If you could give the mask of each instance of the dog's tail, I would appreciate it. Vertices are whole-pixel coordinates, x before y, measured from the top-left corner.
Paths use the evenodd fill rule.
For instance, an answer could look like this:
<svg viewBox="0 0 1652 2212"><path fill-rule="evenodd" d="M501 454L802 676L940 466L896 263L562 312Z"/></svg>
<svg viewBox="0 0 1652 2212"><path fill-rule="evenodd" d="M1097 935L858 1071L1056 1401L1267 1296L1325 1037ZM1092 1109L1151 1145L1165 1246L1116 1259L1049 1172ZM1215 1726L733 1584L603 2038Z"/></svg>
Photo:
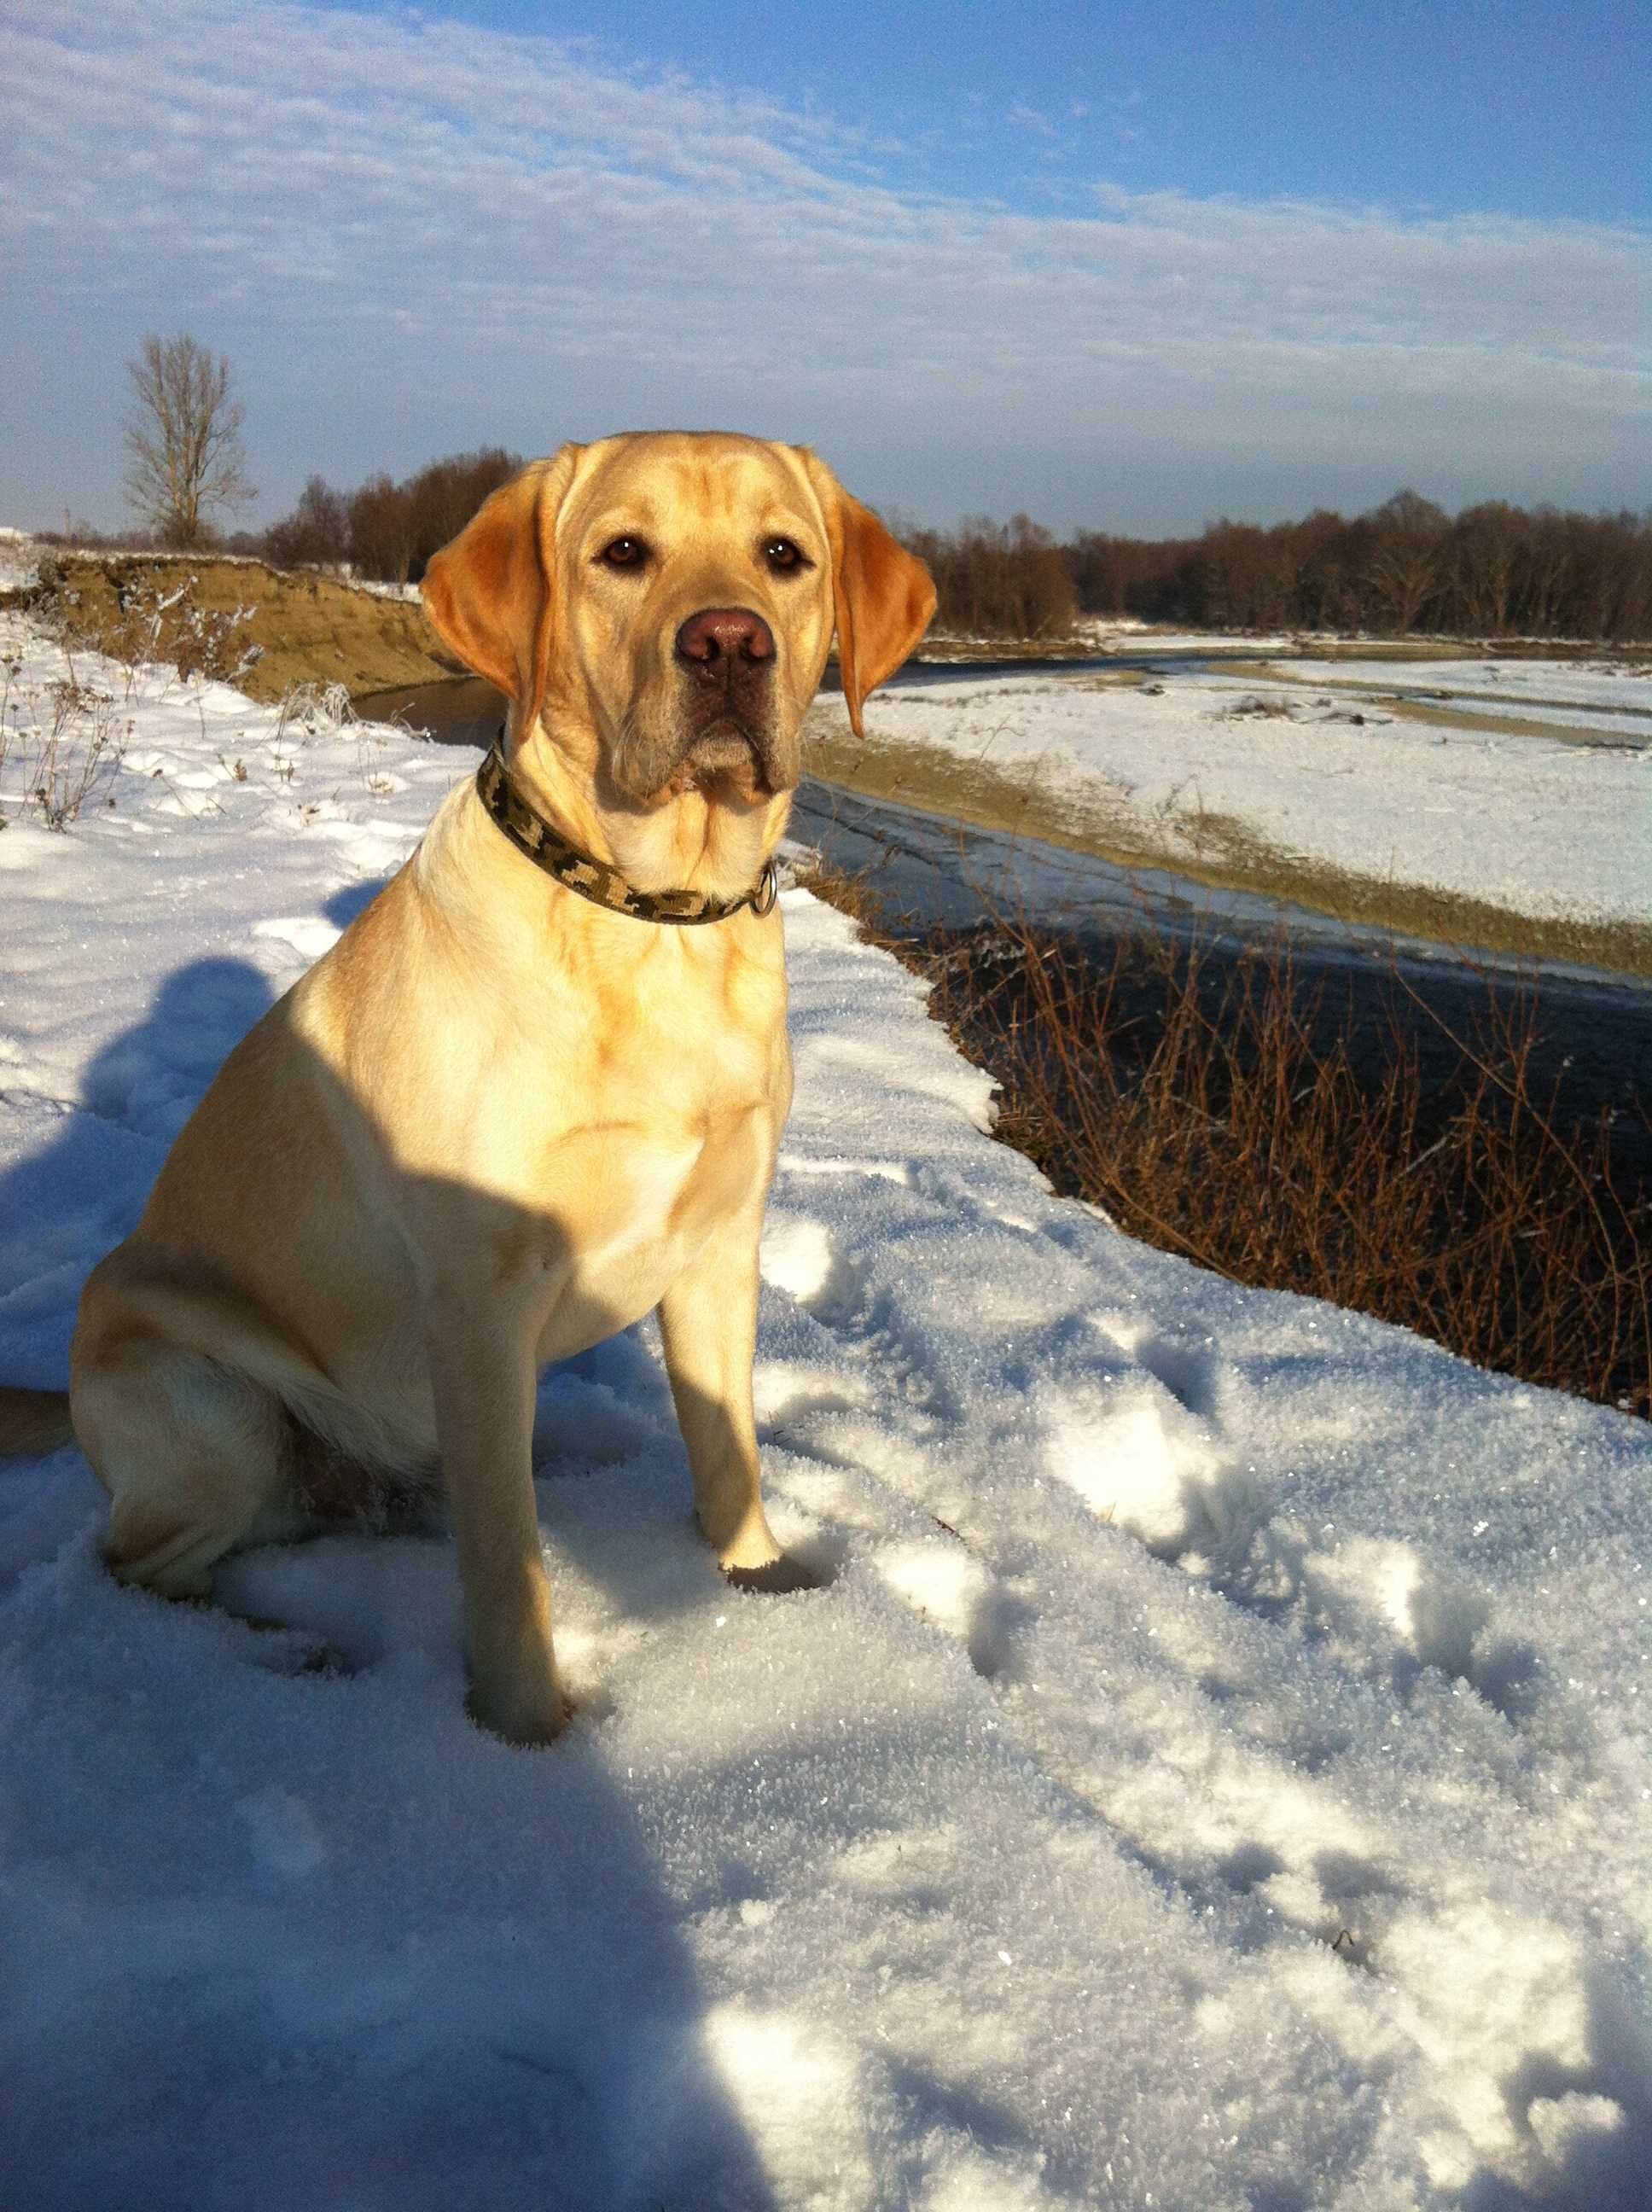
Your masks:
<svg viewBox="0 0 1652 2212"><path fill-rule="evenodd" d="M0 1456L35 1455L52 1451L73 1440L70 1414L68 1394L0 1385Z"/></svg>

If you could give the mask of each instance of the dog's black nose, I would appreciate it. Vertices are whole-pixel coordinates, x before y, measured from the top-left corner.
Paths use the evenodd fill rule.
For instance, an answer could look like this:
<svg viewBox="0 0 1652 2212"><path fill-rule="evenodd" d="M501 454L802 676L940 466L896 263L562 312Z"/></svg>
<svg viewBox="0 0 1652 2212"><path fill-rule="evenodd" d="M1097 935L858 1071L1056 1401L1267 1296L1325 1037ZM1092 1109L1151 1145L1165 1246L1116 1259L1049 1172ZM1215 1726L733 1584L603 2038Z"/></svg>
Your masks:
<svg viewBox="0 0 1652 2212"><path fill-rule="evenodd" d="M676 658L701 672L727 674L740 665L770 662L774 657L774 636L767 623L754 611L736 608L713 609L699 611L682 623L675 640Z"/></svg>

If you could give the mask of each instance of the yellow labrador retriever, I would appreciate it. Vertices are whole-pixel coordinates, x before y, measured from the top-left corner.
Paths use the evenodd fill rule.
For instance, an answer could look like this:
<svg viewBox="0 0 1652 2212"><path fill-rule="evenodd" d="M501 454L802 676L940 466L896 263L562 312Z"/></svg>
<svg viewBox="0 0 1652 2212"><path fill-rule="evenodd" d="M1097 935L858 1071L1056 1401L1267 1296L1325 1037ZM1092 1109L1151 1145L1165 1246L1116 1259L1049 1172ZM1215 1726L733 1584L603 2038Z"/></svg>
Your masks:
<svg viewBox="0 0 1652 2212"><path fill-rule="evenodd" d="M475 1720L515 1744L543 1743L563 1722L530 1465L537 1371L657 1309L701 1530L734 1580L782 1589L807 1578L780 1553L764 1516L751 1395L761 1220L791 1090L782 937L770 864L799 772L799 729L835 629L850 718L918 642L935 607L928 574L809 451L727 435L659 434L566 447L506 485L429 567L423 600L440 636L512 700L505 750L449 796L409 864L230 1056L172 1152L137 1228L87 1283L71 1356L71 1426L112 1501L106 1556L118 1577L180 1598L210 1595L213 1565L234 1546L293 1535L350 1487L441 1468L458 1539ZM0 1420L14 1444L51 1440L50 1401L9 1392Z"/></svg>

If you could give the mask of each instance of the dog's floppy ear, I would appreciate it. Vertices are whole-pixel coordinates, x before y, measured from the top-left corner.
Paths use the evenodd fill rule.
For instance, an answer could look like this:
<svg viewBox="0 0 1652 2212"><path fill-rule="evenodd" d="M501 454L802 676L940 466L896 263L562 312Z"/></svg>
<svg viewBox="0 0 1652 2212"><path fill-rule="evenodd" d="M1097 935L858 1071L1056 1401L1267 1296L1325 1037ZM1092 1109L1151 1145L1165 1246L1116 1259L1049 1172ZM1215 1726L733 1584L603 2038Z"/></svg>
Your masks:
<svg viewBox="0 0 1652 2212"><path fill-rule="evenodd" d="M517 735L524 735L539 713L548 680L553 623L555 526L581 447L565 445L551 458L535 462L489 496L465 530L432 558L420 586L424 607L435 630L465 663L517 703Z"/></svg>
<svg viewBox="0 0 1652 2212"><path fill-rule="evenodd" d="M806 448L802 456L824 515L832 553L835 615L841 679L852 726L857 737L863 735L861 709L865 697L898 668L918 643L933 616L937 602L934 586L924 564L901 545L872 511L845 491L829 469Z"/></svg>

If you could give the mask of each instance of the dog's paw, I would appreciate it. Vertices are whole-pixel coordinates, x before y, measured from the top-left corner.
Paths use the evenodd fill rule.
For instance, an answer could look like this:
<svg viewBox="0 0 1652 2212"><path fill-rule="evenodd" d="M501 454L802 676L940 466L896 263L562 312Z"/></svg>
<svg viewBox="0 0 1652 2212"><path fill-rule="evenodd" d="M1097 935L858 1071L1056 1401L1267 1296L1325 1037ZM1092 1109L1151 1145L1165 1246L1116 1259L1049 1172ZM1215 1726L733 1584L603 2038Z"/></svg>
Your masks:
<svg viewBox="0 0 1652 2212"><path fill-rule="evenodd" d="M823 1586L823 1577L796 1558L783 1553L774 1560L757 1567L725 1566L722 1571L726 1580L735 1588L748 1594L778 1595Z"/></svg>
<svg viewBox="0 0 1652 2212"><path fill-rule="evenodd" d="M571 1707L560 1690L553 1686L548 1693L535 1698L487 1696L474 1686L466 1699L466 1712L473 1725L514 1748L538 1748L550 1745L562 1732L571 1717Z"/></svg>

